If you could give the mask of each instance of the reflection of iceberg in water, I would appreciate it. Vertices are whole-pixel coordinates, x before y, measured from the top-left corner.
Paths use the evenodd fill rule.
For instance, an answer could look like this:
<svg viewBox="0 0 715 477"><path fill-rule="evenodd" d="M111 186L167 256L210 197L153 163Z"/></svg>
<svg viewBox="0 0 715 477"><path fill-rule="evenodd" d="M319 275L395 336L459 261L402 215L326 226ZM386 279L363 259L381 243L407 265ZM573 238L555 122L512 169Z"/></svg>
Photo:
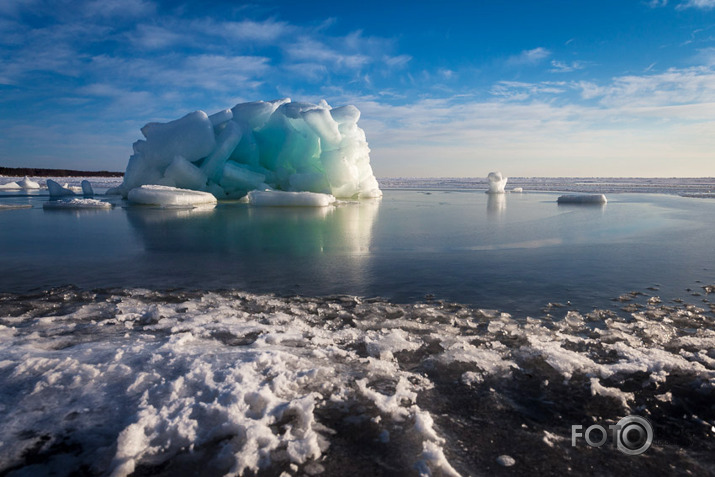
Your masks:
<svg viewBox="0 0 715 477"><path fill-rule="evenodd" d="M497 217L502 215L506 209L506 194L488 194L487 205L487 211L489 216Z"/></svg>
<svg viewBox="0 0 715 477"><path fill-rule="evenodd" d="M309 208L287 207L253 207L243 204L224 204L210 211L162 209L135 207L125 209L129 222L137 232L144 247L146 267L153 267L152 273L160 273L172 285L186 286L186 282L210 286L211 280L227 285L274 291L282 294L285 290L318 293L338 293L344 283L362 283L365 279L365 262L369 257L373 227L379 208L380 199L353 202L334 207Z"/></svg>
<svg viewBox="0 0 715 477"><path fill-rule="evenodd" d="M292 207L258 208L249 207L247 225L251 228L243 234L248 241L245 245L252 250L293 253L302 255L325 252L349 254L359 254L367 252L370 246L372 227L376 217L379 205L379 198L333 207L316 207L300 208Z"/></svg>
<svg viewBox="0 0 715 477"><path fill-rule="evenodd" d="M155 206L135 205L127 208L127 212L130 218L130 223L133 219L142 221L146 224L154 224L164 223L176 220L205 217L212 215L216 209L214 205L188 207L169 207Z"/></svg>

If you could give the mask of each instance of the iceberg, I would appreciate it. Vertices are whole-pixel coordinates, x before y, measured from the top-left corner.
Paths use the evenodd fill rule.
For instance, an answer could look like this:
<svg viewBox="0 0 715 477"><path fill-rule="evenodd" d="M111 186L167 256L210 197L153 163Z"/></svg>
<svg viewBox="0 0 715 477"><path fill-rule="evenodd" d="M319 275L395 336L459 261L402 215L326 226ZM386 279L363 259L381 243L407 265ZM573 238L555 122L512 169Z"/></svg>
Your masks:
<svg viewBox="0 0 715 477"><path fill-rule="evenodd" d="M342 198L376 198L382 195L370 164L369 149L364 131L357 125L361 112L353 105L332 108L324 99L317 104L298 102L285 99L241 103L211 115L198 110L169 123L149 123L140 129L145 138L133 143L134 154L128 159L123 184L114 190L126 198L133 189L147 185L165 186L210 193L217 199L233 199L245 197L250 191L275 190L289 192L310 192Z"/></svg>
<svg viewBox="0 0 715 477"><path fill-rule="evenodd" d="M487 194L501 194L505 193L505 188L508 178L502 176L501 172L490 172L487 177L489 190L488 188Z"/></svg>
<svg viewBox="0 0 715 477"><path fill-rule="evenodd" d="M163 206L196 206L215 205L218 201L212 194L205 192L158 185L143 185L129 191L128 196L129 201L137 204Z"/></svg>
<svg viewBox="0 0 715 477"><path fill-rule="evenodd" d="M607 203L607 199L605 195L601 194L569 194L558 197L557 202L559 204L592 204L601 205Z"/></svg>

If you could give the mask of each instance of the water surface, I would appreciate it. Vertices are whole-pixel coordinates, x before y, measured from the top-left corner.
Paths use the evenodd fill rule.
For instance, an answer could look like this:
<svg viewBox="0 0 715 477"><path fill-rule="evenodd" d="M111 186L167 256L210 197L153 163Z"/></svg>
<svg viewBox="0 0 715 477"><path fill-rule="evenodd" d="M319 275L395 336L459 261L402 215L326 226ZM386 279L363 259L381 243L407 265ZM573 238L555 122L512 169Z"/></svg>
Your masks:
<svg viewBox="0 0 715 477"><path fill-rule="evenodd" d="M35 208L0 211L0 258L4 271L0 279L0 291L18 292L72 284L83 288L130 287L201 289L237 288L248 291L317 296L336 294L379 296L398 302L416 302L429 297L529 315L556 301L586 310L605 305L625 292L649 290L667 300L701 292L700 286L714 280L715 229L712 225L715 201L657 194L611 194L607 206L557 206L557 193L542 192L491 196L479 191L428 191L386 190L383 199L349 203L333 208L253 208L241 203L225 203L212 210L167 209L131 206L117 199L115 208L108 211L59 211L42 209L43 196L0 198L1 203L32 203Z"/></svg>

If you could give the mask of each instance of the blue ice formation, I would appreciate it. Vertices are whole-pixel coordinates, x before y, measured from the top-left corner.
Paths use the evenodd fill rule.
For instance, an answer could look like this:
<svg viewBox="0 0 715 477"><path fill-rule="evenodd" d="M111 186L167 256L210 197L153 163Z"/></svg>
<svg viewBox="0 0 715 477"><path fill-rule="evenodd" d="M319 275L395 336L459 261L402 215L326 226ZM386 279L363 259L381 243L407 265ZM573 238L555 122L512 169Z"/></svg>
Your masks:
<svg viewBox="0 0 715 477"><path fill-rule="evenodd" d="M353 105L333 108L323 100L318 104L296 102L287 99L243 103L209 116L204 111L196 111L169 123L149 123L140 130L145 138L134 143L134 153L129 160L122 185L112 192L128 196L130 190L143 185L158 185L209 192L219 199L241 198L252 190L303 191L328 194L341 198L374 198L382 195L370 165L369 150L364 131L357 124L361 112Z"/></svg>

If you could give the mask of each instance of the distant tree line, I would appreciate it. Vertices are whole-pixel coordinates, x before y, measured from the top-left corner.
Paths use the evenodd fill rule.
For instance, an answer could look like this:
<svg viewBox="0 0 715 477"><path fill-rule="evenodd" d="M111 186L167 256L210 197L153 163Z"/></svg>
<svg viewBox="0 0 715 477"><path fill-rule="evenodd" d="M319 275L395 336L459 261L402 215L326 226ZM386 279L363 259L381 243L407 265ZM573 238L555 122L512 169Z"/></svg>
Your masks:
<svg viewBox="0 0 715 477"><path fill-rule="evenodd" d="M121 177L125 174L123 172L101 171L86 171L63 169L24 168L16 168L0 167L0 175L7 176L23 176L56 177L75 177L79 176L102 177Z"/></svg>

